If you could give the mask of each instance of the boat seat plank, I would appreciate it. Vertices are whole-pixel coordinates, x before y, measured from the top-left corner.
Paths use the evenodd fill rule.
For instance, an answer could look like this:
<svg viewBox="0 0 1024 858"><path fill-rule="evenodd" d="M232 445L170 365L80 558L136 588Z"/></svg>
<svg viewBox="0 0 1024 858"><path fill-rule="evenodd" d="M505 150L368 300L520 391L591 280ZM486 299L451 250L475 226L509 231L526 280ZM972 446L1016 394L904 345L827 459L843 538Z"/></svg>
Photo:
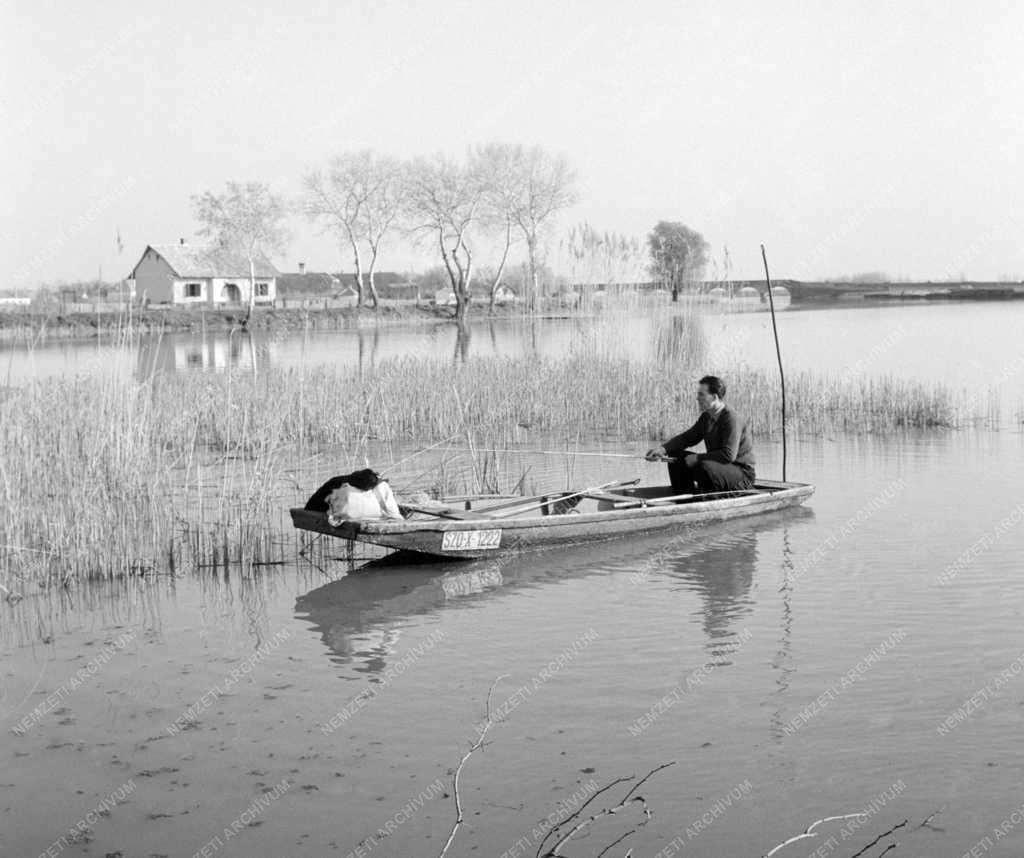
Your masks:
<svg viewBox="0 0 1024 858"><path fill-rule="evenodd" d="M449 508L424 508L405 504L401 504L400 508L408 512L439 518L459 520L471 520L486 519L490 517L477 511L467 511L465 510L453 511Z"/></svg>
<svg viewBox="0 0 1024 858"><path fill-rule="evenodd" d="M641 499L628 499L624 502L615 504L615 509L624 509L636 506L648 506L663 505L688 500L697 502L705 500L714 500L739 497L760 494L756 488L749 490L739 490L697 494L693 493L682 494L665 497Z"/></svg>
<svg viewBox="0 0 1024 858"><path fill-rule="evenodd" d="M589 492L581 496L590 499L614 502L639 502L639 499L633 496L624 494L618 494L607 492Z"/></svg>

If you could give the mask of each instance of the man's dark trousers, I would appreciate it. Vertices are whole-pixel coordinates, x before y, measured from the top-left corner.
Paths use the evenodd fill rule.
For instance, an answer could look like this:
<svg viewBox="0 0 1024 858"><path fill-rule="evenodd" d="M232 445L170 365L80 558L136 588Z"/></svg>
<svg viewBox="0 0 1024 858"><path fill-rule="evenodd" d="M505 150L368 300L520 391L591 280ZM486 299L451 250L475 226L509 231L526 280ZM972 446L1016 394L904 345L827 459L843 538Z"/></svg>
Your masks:
<svg viewBox="0 0 1024 858"><path fill-rule="evenodd" d="M754 470L748 466L718 462L706 459L698 461L693 468L688 468L680 456L677 461L668 463L669 474L672 488L676 494L695 493L706 493L753 489L755 476Z"/></svg>

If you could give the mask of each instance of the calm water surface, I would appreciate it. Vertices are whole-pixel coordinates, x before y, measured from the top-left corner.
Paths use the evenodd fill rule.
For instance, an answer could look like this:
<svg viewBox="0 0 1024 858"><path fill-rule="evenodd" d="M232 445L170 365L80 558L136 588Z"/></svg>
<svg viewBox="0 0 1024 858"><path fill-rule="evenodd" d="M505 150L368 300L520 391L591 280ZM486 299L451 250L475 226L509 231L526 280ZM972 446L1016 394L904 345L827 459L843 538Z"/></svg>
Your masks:
<svg viewBox="0 0 1024 858"><path fill-rule="evenodd" d="M868 824L829 854L848 856L904 817L916 823L944 807L929 827L899 833L897 856L962 856L988 836L987 856L1024 855L1024 824L993 833L1024 805L1024 502L1024 437L1018 432L961 432L927 437L806 443L790 453L790 477L818 485L808 508L666 536L635 538L493 562L396 567L347 574L339 562L324 571L296 557L252 580L199 575L80 588L1 608L0 855L38 856L113 793L131 782L130 792L77 843L61 841L60 855L189 856L332 856L422 856L437 855L454 818L449 779L484 714L483 702L494 677L505 674L493 697L503 716L462 772L465 823L450 854L500 856L525 837L559 804L623 776L677 760L643 788L655 816L622 846L651 857L681 837L684 855L758 856L818 818L873 808ZM597 827L570 855L593 855L633 826L622 815ZM578 462L579 482L625 476L614 459ZM803 858L840 830L835 826L778 854ZM731 791L742 796L699 831L693 826ZM778 475L778 447L763 444L761 473ZM648 483L662 479L659 465L629 465ZM194 725L173 727L190 709Z"/></svg>

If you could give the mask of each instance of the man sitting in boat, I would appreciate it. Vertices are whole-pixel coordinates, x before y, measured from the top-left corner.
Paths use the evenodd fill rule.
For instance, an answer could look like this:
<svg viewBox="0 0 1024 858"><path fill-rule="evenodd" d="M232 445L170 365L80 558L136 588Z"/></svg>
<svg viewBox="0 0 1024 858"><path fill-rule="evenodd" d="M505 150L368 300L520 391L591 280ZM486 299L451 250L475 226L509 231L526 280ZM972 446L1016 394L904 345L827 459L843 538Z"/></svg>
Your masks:
<svg viewBox="0 0 1024 858"><path fill-rule="evenodd" d="M371 469L364 469L342 476L334 477L323 484L306 503L306 510L326 512L331 526L338 526L343 520L361 520L387 518L402 519L401 513L388 483Z"/></svg>
<svg viewBox="0 0 1024 858"><path fill-rule="evenodd" d="M645 457L652 462L669 456L675 460L668 463L669 476L673 490L677 493L710 493L748 490L754 488L755 464L750 433L743 419L725 403L726 386L720 378L708 375L699 380L697 392L697 400L701 413L696 422L686 431L647 451ZM687 449L703 441L707 452L696 453Z"/></svg>

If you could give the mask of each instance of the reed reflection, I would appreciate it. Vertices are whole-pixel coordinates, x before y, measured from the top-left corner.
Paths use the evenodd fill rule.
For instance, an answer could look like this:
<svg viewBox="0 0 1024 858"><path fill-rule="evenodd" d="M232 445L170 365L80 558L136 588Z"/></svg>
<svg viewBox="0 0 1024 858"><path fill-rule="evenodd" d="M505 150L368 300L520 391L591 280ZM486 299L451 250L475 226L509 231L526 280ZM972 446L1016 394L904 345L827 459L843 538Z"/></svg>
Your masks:
<svg viewBox="0 0 1024 858"><path fill-rule="evenodd" d="M227 627L233 630L240 625L248 644L254 652L259 650L271 636L268 602L273 600L278 584L276 576L256 573L245 576L238 573L232 575L226 570L224 575L211 574L198 576L201 599L200 611L204 627L222 625L224 617L231 616L237 620Z"/></svg>

